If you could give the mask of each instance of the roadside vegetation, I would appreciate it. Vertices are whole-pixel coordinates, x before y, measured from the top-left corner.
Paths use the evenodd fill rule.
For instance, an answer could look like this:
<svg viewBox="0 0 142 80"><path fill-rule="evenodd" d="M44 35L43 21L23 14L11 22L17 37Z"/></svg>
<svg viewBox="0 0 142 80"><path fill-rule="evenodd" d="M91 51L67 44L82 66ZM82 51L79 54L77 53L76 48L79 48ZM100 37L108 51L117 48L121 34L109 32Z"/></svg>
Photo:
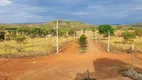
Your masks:
<svg viewBox="0 0 142 80"><path fill-rule="evenodd" d="M85 52L87 45L87 37L83 34L82 34L79 39L80 50L83 54Z"/></svg>
<svg viewBox="0 0 142 80"><path fill-rule="evenodd" d="M134 32L130 32L126 31L127 32L123 32L122 34L123 40L124 38L124 43L127 43L128 41L133 42L133 38L134 40L136 38L136 34Z"/></svg>
<svg viewBox="0 0 142 80"><path fill-rule="evenodd" d="M132 42L128 42L124 44L124 39L121 37L111 36L111 41L110 46L111 44L110 48L111 46L110 50L111 48L110 52L111 51L114 53L130 53L131 51ZM133 41L135 45L135 52L140 53L142 53L142 39L136 38L134 39L133 40ZM107 46L106 47L107 43L107 40L103 39L101 40L105 45L104 46L105 50Z"/></svg>
<svg viewBox="0 0 142 80"><path fill-rule="evenodd" d="M80 47L87 47L87 37L83 34L82 36L81 34L79 41Z"/></svg>
<svg viewBox="0 0 142 80"><path fill-rule="evenodd" d="M36 54L40 55L42 52L42 55L47 55L50 53L54 53L56 48L56 21L53 21L48 23L32 24L1 24L0 29L1 34L6 34L4 35L0 35L1 39L5 39L4 40L0 42L0 56L3 57L6 55L7 57L11 57L9 55L17 54L20 55L29 55ZM92 31L92 34L96 41L102 42L105 46L106 48L107 43L107 39L109 32L111 37L110 48L112 52L114 50L115 52L120 51L125 52L130 51L131 46L133 42L135 45L136 52L142 52L142 38L141 40L142 34L142 28L138 27L139 28L133 27L127 27L119 26L115 27L110 25L104 24L105 25L100 25L97 27L93 26L95 25L86 24L81 22L76 21L67 21L59 20L59 47L60 45L60 49L64 42L65 43L72 40L73 38L78 37L79 41L80 49L81 50L85 51L87 46L87 38L85 35L88 31ZM80 31L82 31L82 33L77 33ZM84 34L82 35L77 35L79 34ZM101 41L97 40L100 39ZM97 34L99 33L100 35Z"/></svg>
<svg viewBox="0 0 142 80"><path fill-rule="evenodd" d="M29 24L0 24L0 57L4 57L2 58L9 57L22 57L39 56L46 56L56 52L56 21L52 21L47 23ZM77 21L69 21L59 20L59 27L58 31L59 39L59 49L60 49L64 46L69 42L72 41L76 36L77 38L77 32L81 30L82 29L85 31L95 26L88 24L87 24ZM85 47L86 45L81 43L82 47ZM82 38L81 39L82 41Z"/></svg>
<svg viewBox="0 0 142 80"><path fill-rule="evenodd" d="M110 49L110 51L114 53L131 53L131 47L133 43L135 46L135 52L138 53L142 53L142 41L141 37L142 31L141 32L142 28L139 28L135 27L137 28L131 27L127 28L123 27L125 28L118 26L120 27L116 27L116 29L114 26L114 35L111 35L110 46L111 51ZM108 40L103 38L100 38L102 43L102 47L106 49L107 47Z"/></svg>
<svg viewBox="0 0 142 80"><path fill-rule="evenodd" d="M33 39L27 38L26 41L21 44L21 47L18 46L20 46L19 43L18 43L14 40L12 40L4 42L0 42L0 57L26 57L41 56L47 56L55 52L56 52L56 37L52 37L48 38L35 38ZM66 42L66 38L62 37L60 37L59 40L59 48L61 49L62 46L66 46L64 45L68 42ZM73 39L74 38L70 37L68 39L69 41Z"/></svg>

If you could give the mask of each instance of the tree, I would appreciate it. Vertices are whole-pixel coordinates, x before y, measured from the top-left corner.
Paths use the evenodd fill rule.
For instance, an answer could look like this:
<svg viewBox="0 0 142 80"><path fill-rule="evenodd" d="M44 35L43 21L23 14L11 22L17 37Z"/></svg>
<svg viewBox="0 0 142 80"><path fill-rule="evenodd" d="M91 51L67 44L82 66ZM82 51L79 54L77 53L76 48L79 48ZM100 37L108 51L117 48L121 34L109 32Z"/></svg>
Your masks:
<svg viewBox="0 0 142 80"><path fill-rule="evenodd" d="M138 28L140 29L136 29L135 32L136 35L139 36L139 39L142 35L142 28Z"/></svg>
<svg viewBox="0 0 142 80"><path fill-rule="evenodd" d="M130 32L126 31L127 32L123 32L122 35L122 36L124 40L124 42L126 42L135 38L136 38L136 36L134 32Z"/></svg>
<svg viewBox="0 0 142 80"><path fill-rule="evenodd" d="M100 34L103 34L105 38L106 37L108 36L108 31L110 31L110 35L114 35L114 28L112 28L112 26L106 24L104 25L100 25L98 29Z"/></svg>
<svg viewBox="0 0 142 80"><path fill-rule="evenodd" d="M81 47L86 47L87 45L87 38L84 34L82 35L81 35L79 39L79 43Z"/></svg>

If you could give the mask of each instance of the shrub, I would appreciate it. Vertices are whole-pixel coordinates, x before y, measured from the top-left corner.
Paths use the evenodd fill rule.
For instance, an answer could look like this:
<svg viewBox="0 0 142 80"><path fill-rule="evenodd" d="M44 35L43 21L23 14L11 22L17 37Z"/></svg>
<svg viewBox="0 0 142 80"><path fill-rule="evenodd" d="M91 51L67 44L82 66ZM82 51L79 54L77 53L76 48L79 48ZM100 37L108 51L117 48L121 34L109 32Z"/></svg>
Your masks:
<svg viewBox="0 0 142 80"><path fill-rule="evenodd" d="M81 47L86 47L87 45L87 38L84 34L80 36L79 43Z"/></svg>
<svg viewBox="0 0 142 80"><path fill-rule="evenodd" d="M85 35L86 29L86 28L83 28L83 32Z"/></svg>
<svg viewBox="0 0 142 80"><path fill-rule="evenodd" d="M18 35L15 39L15 40L17 43L18 45L19 43L19 48L17 50L18 52L22 52L22 42L23 44L26 40L26 37L22 35Z"/></svg>
<svg viewBox="0 0 142 80"><path fill-rule="evenodd" d="M117 25L116 30L122 30L124 28L122 26L118 26Z"/></svg>
<svg viewBox="0 0 142 80"><path fill-rule="evenodd" d="M142 35L142 29L140 28L138 29L137 30L136 28L135 33L138 37L139 35L139 39Z"/></svg>
<svg viewBox="0 0 142 80"><path fill-rule="evenodd" d="M96 30L93 26L91 29L92 33L93 31L93 37L94 35Z"/></svg>
<svg viewBox="0 0 142 80"><path fill-rule="evenodd" d="M122 35L122 36L125 41L125 42L133 39L136 38L136 34L134 32L130 32L126 31L127 32L123 32Z"/></svg>

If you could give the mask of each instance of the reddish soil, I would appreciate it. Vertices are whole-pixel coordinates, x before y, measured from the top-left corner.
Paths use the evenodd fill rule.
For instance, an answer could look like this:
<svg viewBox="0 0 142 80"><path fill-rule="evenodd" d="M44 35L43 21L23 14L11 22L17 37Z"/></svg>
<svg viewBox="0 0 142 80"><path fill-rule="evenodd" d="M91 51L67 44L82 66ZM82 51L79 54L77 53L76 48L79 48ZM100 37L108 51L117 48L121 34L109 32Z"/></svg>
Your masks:
<svg viewBox="0 0 142 80"><path fill-rule="evenodd" d="M24 58L14 59L1 59L0 62L0 80L74 80L74 77L75 79L77 73L84 73L88 68L90 72L99 71L101 71L100 68L96 68L99 66L104 66L107 64L102 65L98 65L95 61L103 58L108 59L107 63L105 60L102 61L98 64L103 63L101 64L106 63L109 65L111 66L111 64L117 64L117 61L114 61L117 60L119 60L118 64L120 65L123 63L131 64L131 55L129 54L114 54L105 52L105 50L100 47L99 44L95 43L90 37L88 40L88 45L87 52L82 54L78 53L78 47L77 43L73 42L72 42L66 46L68 47L59 54L56 54L51 56L45 57ZM140 67L142 68L142 54L136 54L137 58L135 58L135 66ZM111 59L115 59L115 60L111 61ZM104 76L105 76L104 72L102 72ZM107 70L106 73L107 75ZM99 74L101 74L100 72Z"/></svg>

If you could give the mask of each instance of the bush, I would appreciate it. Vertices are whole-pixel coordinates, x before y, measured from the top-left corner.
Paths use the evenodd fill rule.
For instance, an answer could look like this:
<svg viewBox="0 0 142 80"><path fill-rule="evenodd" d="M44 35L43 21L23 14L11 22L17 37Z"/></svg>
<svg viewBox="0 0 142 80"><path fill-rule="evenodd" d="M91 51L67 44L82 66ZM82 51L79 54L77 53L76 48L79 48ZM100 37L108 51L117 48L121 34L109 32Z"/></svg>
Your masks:
<svg viewBox="0 0 142 80"><path fill-rule="evenodd" d="M95 35L95 31L96 31L95 27L92 27L91 30L93 33L93 37Z"/></svg>
<svg viewBox="0 0 142 80"><path fill-rule="evenodd" d="M22 52L23 48L22 50L22 42L23 44L26 40L26 37L22 35L18 35L15 39L15 40L17 43L18 45L19 43L19 48L17 50L18 52Z"/></svg>
<svg viewBox="0 0 142 80"><path fill-rule="evenodd" d="M83 31L84 35L87 29L85 28L83 28Z"/></svg>
<svg viewBox="0 0 142 80"><path fill-rule="evenodd" d="M138 29L137 30L136 28L135 33L138 37L139 35L139 39L142 35L142 29L140 28Z"/></svg>
<svg viewBox="0 0 142 80"><path fill-rule="evenodd" d="M134 32L130 32L126 31L127 32L123 32L122 35L122 36L125 41L125 42L133 39L136 38L136 34Z"/></svg>
<svg viewBox="0 0 142 80"><path fill-rule="evenodd" d="M81 47L86 47L87 45L87 38L84 34L80 36L79 43Z"/></svg>

